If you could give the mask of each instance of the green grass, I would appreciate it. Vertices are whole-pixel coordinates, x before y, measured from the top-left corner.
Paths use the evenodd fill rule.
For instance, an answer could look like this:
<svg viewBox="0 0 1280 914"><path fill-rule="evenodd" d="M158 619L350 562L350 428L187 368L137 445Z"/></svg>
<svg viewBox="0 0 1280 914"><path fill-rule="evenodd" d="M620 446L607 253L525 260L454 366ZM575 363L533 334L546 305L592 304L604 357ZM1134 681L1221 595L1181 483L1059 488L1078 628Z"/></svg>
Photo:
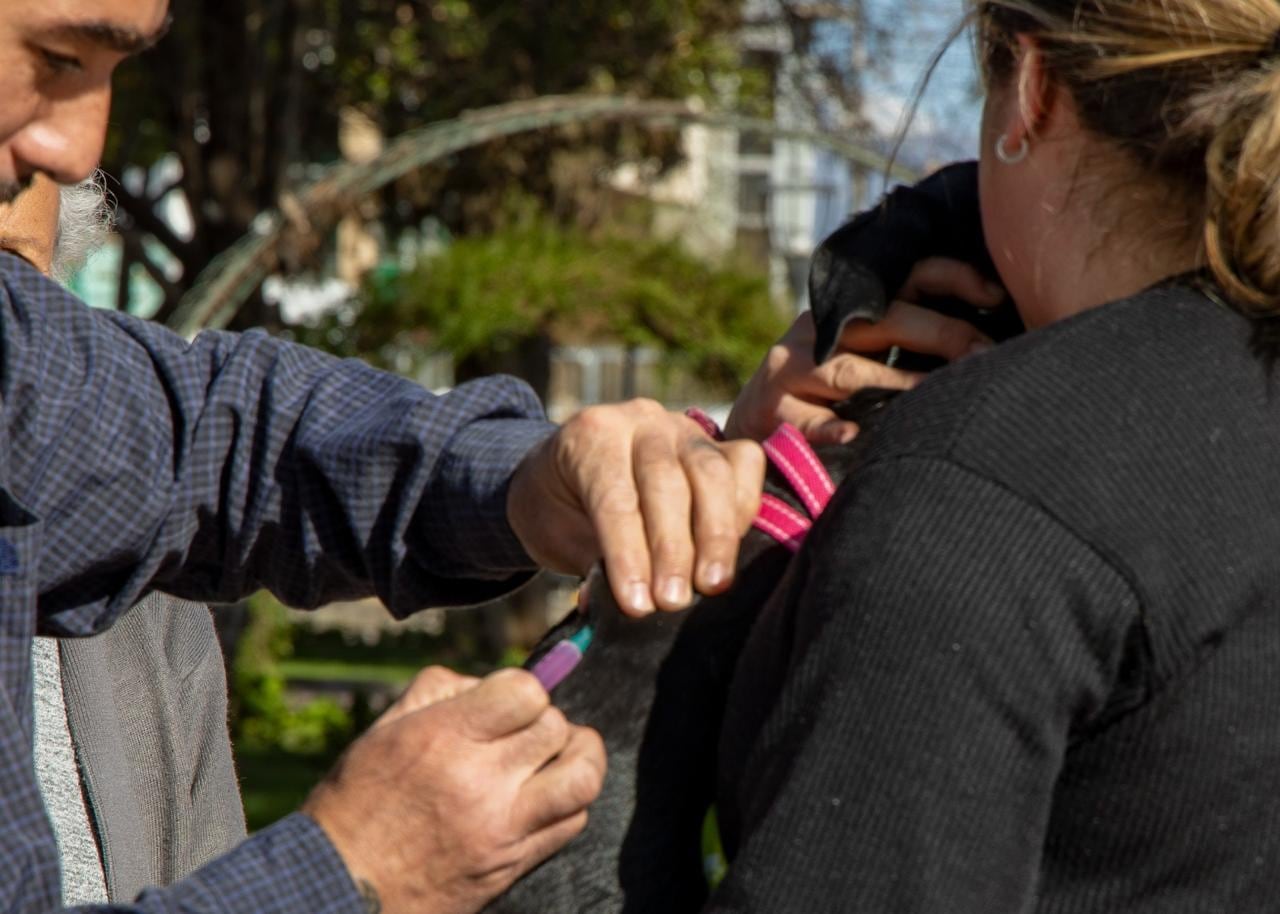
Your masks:
<svg viewBox="0 0 1280 914"><path fill-rule="evenodd" d="M338 660L292 658L277 661L278 672L287 680L293 682L319 681L381 684L397 686L406 685L419 671L420 667L382 662L372 663L351 663Z"/></svg>

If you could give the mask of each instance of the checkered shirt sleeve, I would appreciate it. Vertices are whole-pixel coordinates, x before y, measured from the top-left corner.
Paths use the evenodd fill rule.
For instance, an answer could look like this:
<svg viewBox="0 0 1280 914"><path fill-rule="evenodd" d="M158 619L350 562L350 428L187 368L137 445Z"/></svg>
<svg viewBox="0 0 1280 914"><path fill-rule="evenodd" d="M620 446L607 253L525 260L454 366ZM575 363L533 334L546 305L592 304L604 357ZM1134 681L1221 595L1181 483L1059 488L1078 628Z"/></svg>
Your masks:
<svg viewBox="0 0 1280 914"><path fill-rule="evenodd" d="M172 887L144 891L133 905L68 910L146 914L256 914L368 914L344 865L323 831L312 819L298 812L251 837L233 851L213 861Z"/></svg>
<svg viewBox="0 0 1280 914"><path fill-rule="evenodd" d="M506 523L506 488L519 459L552 432L532 391L514 379L485 379L437 397L402 379L261 334L203 333L190 343L160 327L121 314L91 310L17 259L0 253L0 705L0 910L22 914L51 911L58 897L57 851L32 771L30 649L33 633L79 637L99 632L152 588L191 599L227 603L265 586L290 605L312 607L337 599L376 594L399 616L427 606L478 602L498 596L527 578L532 564ZM147 893L133 905L108 910L147 912L358 912L359 904L339 859L317 826L301 815L285 820L175 887Z"/></svg>

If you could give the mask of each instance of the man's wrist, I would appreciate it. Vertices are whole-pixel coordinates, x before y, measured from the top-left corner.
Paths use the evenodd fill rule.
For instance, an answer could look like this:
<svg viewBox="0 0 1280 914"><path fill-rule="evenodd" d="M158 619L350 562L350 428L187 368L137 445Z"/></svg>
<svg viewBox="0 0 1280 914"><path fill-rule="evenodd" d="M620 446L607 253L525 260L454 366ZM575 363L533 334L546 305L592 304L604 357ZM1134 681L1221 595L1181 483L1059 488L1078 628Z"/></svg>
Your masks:
<svg viewBox="0 0 1280 914"><path fill-rule="evenodd" d="M163 889L151 889L144 896L156 893L165 897L165 910L250 910L258 914L368 914L345 862L320 825L309 816L297 812L259 832L227 854L212 861L179 882Z"/></svg>

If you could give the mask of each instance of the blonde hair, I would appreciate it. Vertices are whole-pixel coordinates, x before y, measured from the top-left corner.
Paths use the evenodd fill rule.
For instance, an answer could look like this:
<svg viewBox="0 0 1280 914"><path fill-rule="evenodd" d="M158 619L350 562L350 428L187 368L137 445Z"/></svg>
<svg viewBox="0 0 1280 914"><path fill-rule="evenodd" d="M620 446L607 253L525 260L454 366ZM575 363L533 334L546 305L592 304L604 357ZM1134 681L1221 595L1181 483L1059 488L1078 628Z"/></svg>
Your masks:
<svg viewBox="0 0 1280 914"><path fill-rule="evenodd" d="M1071 92L1085 128L1114 142L1143 169L1181 191L1200 220L1205 259L1221 289L1237 308L1255 317L1280 317L1280 0L971 0L977 19L980 54L987 79L1008 79L1016 67L1015 36L1022 34L1034 39L1050 74Z"/></svg>

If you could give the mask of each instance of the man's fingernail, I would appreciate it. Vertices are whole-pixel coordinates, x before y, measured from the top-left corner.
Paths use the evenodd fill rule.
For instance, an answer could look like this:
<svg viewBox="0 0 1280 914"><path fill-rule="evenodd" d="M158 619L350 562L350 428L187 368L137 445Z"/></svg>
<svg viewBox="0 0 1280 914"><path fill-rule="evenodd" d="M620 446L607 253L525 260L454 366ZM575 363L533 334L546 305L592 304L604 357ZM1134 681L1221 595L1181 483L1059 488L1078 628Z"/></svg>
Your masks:
<svg viewBox="0 0 1280 914"><path fill-rule="evenodd" d="M663 583L661 589L663 599L668 605L682 607L688 604L691 599L690 585L683 577L673 576L666 579Z"/></svg>
<svg viewBox="0 0 1280 914"><path fill-rule="evenodd" d="M965 356L971 356L978 355L991 350L993 348L991 343L986 341L979 340L972 343L966 351Z"/></svg>
<svg viewBox="0 0 1280 914"><path fill-rule="evenodd" d="M1005 290L1003 286L994 282L989 282L985 284L985 289L989 297L997 301L1003 300L1005 294Z"/></svg>
<svg viewBox="0 0 1280 914"><path fill-rule="evenodd" d="M655 608L651 598L648 585L640 581L630 583L627 589L627 601L628 607L633 613L644 614L652 613Z"/></svg>
<svg viewBox="0 0 1280 914"><path fill-rule="evenodd" d="M727 566L723 563L719 562L714 562L706 567L704 574L704 580L707 586L713 588L718 588L726 581L728 574Z"/></svg>

